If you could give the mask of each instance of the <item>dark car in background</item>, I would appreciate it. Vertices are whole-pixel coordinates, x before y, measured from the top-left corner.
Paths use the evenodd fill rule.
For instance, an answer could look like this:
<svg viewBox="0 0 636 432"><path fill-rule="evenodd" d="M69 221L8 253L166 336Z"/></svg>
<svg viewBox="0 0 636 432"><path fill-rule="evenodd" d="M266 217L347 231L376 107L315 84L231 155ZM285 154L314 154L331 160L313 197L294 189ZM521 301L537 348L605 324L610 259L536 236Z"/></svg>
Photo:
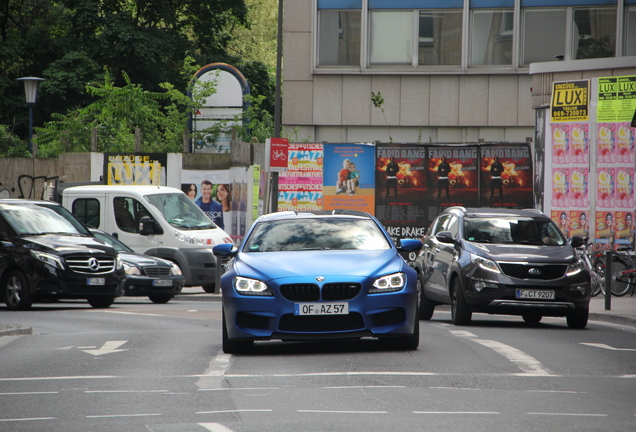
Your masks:
<svg viewBox="0 0 636 432"><path fill-rule="evenodd" d="M137 253L116 238L109 234L91 227L90 232L97 238L117 250L122 261L126 275L124 290L126 296L147 296L154 303L166 303L176 295L180 293L185 282L185 278L177 264L167 260L147 255Z"/></svg>
<svg viewBox="0 0 636 432"><path fill-rule="evenodd" d="M400 257L400 252L417 251L422 245L420 240L405 239L396 247L379 221L369 214L356 211L336 210L332 211L281 212L260 216L248 231L239 248L230 244L218 245L212 249L215 255L231 259L221 279L223 302L223 350L227 353L247 351L255 341L275 339L289 341L328 340L343 340L367 337L377 338L397 349L415 350L419 343L417 273Z"/></svg>
<svg viewBox="0 0 636 432"><path fill-rule="evenodd" d="M584 328L587 324L591 294L590 273L572 249L582 245L583 239L574 237L570 243L550 218L541 212L533 209L522 210L450 207L435 218L423 240L423 247L413 266L418 271L422 292L420 299L420 319L431 319L436 305L451 304L452 323L458 325L470 325L473 312L522 316L525 322L536 324L545 316L565 317L570 328Z"/></svg>
<svg viewBox="0 0 636 432"><path fill-rule="evenodd" d="M10 310L28 310L34 302L61 299L86 299L90 305L96 308L109 307L117 297L122 296L125 277L123 266L117 251L96 238L79 222L73 223L52 209L22 200L0 200L0 295Z"/></svg>

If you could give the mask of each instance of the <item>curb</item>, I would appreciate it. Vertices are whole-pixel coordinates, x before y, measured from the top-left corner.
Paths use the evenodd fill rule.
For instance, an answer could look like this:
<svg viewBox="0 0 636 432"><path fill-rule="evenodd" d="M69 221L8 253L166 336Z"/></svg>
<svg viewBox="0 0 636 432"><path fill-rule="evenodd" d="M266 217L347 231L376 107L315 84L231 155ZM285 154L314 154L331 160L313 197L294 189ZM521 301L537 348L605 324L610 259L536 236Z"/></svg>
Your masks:
<svg viewBox="0 0 636 432"><path fill-rule="evenodd" d="M32 327L21 327L17 325L2 325L0 328L0 336L6 336L23 335L32 334L33 332Z"/></svg>
<svg viewBox="0 0 636 432"><path fill-rule="evenodd" d="M628 316L614 314L608 313L603 313L589 312L589 320L594 321L598 321L624 325L631 326L636 326L636 318Z"/></svg>

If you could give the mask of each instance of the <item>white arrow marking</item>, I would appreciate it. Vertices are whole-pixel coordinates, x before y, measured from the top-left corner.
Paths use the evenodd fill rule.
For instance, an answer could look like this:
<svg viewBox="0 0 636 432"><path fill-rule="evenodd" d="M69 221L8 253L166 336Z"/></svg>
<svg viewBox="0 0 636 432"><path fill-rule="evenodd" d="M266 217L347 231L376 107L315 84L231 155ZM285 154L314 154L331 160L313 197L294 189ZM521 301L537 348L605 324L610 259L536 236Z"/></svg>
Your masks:
<svg viewBox="0 0 636 432"><path fill-rule="evenodd" d="M605 344L599 343L581 343L581 344L594 347L601 348L609 350L618 351L636 351L636 349L620 348L616 348Z"/></svg>
<svg viewBox="0 0 636 432"><path fill-rule="evenodd" d="M128 341L107 341L101 348L94 350L84 350L82 351L91 354L95 356L105 354L113 353L118 352L125 351L128 349L117 349Z"/></svg>

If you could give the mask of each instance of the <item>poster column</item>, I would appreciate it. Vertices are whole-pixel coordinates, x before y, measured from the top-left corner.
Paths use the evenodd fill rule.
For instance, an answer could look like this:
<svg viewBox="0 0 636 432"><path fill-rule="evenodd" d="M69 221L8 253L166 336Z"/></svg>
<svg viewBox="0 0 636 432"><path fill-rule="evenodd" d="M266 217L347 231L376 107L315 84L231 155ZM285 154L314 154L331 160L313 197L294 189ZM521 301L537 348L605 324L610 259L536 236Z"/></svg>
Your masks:
<svg viewBox="0 0 636 432"><path fill-rule="evenodd" d="M279 173L278 184L278 200L277 211L297 211L322 210L323 158L323 143L289 143L288 148L288 162L287 171Z"/></svg>

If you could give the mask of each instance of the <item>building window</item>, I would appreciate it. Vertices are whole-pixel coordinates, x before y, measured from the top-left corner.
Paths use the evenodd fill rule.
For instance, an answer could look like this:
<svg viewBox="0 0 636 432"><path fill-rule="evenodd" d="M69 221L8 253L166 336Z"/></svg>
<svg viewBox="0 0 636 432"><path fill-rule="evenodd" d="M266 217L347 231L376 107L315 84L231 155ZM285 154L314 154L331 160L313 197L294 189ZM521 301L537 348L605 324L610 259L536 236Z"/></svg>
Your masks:
<svg viewBox="0 0 636 432"><path fill-rule="evenodd" d="M369 64L374 65L390 64L397 65L412 65L413 15L412 11L373 11L370 15L370 33Z"/></svg>
<svg viewBox="0 0 636 432"><path fill-rule="evenodd" d="M462 39L462 10L443 11L427 10L421 10L419 16L418 65L461 65Z"/></svg>
<svg viewBox="0 0 636 432"><path fill-rule="evenodd" d="M322 10L319 16L319 34L318 65L323 66L341 66L360 65L361 30L361 11L353 11Z"/></svg>
<svg viewBox="0 0 636 432"><path fill-rule="evenodd" d="M565 56L566 52L566 17L567 13L565 8L556 8L552 9L524 9L523 14L522 59L522 65L527 65L536 62L556 61L556 56Z"/></svg>
<svg viewBox="0 0 636 432"><path fill-rule="evenodd" d="M574 20L572 40L573 45L572 54L572 59L583 59L613 57L615 55L616 35L616 8L597 8L574 8Z"/></svg>
<svg viewBox="0 0 636 432"><path fill-rule="evenodd" d="M470 64L474 66L487 65L512 65L513 57L513 33L514 13L512 9L490 10L476 9L472 11L471 34L470 43L471 45Z"/></svg>
<svg viewBox="0 0 636 432"><path fill-rule="evenodd" d="M625 32L624 36L625 44L625 56L636 56L636 6L626 8L625 15Z"/></svg>

